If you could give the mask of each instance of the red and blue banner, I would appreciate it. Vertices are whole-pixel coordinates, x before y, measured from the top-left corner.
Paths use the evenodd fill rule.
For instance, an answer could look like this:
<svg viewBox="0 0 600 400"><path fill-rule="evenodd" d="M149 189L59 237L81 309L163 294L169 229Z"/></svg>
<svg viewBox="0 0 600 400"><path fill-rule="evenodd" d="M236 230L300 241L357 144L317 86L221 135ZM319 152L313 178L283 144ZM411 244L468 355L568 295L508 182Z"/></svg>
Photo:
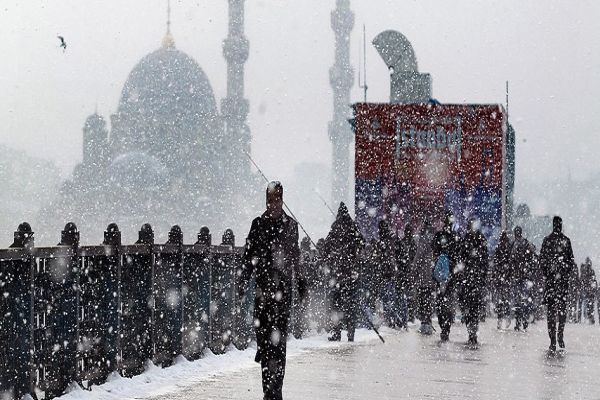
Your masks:
<svg viewBox="0 0 600 400"><path fill-rule="evenodd" d="M400 233L408 223L417 230L426 218L438 225L447 211L451 211L456 218L455 229L465 230L469 217L475 217L480 220L483 233L490 239L498 237L504 221L504 191L506 148L506 119L503 107L499 105L386 104L359 103L354 105L356 142L355 146L355 200L356 220L365 238L377 238L378 222L385 218Z"/></svg>

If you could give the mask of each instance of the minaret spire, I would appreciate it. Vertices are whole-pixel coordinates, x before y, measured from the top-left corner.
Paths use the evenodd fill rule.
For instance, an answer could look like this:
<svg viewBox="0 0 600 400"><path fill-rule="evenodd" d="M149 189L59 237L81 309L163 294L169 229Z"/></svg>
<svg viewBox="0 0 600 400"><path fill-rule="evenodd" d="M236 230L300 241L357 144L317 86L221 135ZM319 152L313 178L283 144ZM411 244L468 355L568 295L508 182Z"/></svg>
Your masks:
<svg viewBox="0 0 600 400"><path fill-rule="evenodd" d="M167 0L167 32L168 36L170 33L171 17L170 19L171 13L171 5L170 0Z"/></svg>
<svg viewBox="0 0 600 400"><path fill-rule="evenodd" d="M228 35L223 44L223 53L227 63L227 96L222 100L221 111L225 124L226 140L229 151L231 169L226 173L241 182L250 175L250 165L245 153L250 154L251 139L250 130L246 121L249 111L249 102L244 97L244 67L249 55L249 43L244 34L244 6L245 0L229 0L229 30Z"/></svg>
<svg viewBox="0 0 600 400"><path fill-rule="evenodd" d="M335 61L333 66L330 70L330 82L334 96L333 102L334 110L333 120L329 123L329 137L332 144L332 204L337 204L341 201L347 202L349 190L349 147L352 140L351 128L348 122L350 107L350 92L354 82L354 73L350 63L350 35L354 26L354 14L350 8L350 0L336 0L337 8L331 13L331 26L335 34Z"/></svg>
<svg viewBox="0 0 600 400"><path fill-rule="evenodd" d="M167 30L164 38L162 44L163 48L173 48L175 47L175 43L172 35L171 34L170 28L171 24L171 4L170 0L167 0L167 18L166 22Z"/></svg>

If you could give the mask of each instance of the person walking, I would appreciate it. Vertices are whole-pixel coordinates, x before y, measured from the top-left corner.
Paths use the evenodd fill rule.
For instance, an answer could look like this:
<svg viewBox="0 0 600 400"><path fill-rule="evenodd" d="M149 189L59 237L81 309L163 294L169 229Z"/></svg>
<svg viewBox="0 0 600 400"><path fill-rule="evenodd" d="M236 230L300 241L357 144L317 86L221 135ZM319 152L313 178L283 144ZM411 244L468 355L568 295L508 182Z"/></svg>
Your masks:
<svg viewBox="0 0 600 400"><path fill-rule="evenodd" d="M415 313L416 273L414 265L414 261L416 252L416 244L411 226L407 224L404 230L404 235L402 239L398 241L396 256L397 273L396 282L396 290L398 301L398 310L400 314L400 327L407 330L407 321L414 322Z"/></svg>
<svg viewBox="0 0 600 400"><path fill-rule="evenodd" d="M341 202L339 207L337 215L330 232L325 240L325 251L331 270L332 279L330 280L332 299L332 310L331 315L332 327L329 340L340 341L342 325L346 326L348 341L354 341L354 335L356 327L358 301L359 265L358 259L364 244L364 240L357 226L351 217L345 204Z"/></svg>
<svg viewBox="0 0 600 400"><path fill-rule="evenodd" d="M527 239L523 237L521 227L517 226L514 230L514 241L512 247L510 260L513 273L512 281L515 307L515 331L527 330L529 322L529 318L531 307L532 268L532 255L531 246Z"/></svg>
<svg viewBox="0 0 600 400"><path fill-rule="evenodd" d="M433 279L433 262L432 243L434 234L433 229L429 220L425 220L420 231L417 243L414 263L416 274L417 298L417 314L421 324L418 332L424 335L431 335L433 332L432 318L433 310L433 303L435 288L435 283Z"/></svg>
<svg viewBox="0 0 600 400"><path fill-rule="evenodd" d="M597 281L595 273L593 269L591 260L588 256L585 261L581 266L581 299L582 309L584 317L592 324L595 324L595 309L597 286Z"/></svg>
<svg viewBox="0 0 600 400"><path fill-rule="evenodd" d="M434 261L434 267L433 274L434 278L437 283L437 294L436 301L438 318L438 322L441 329L440 338L442 342L447 342L449 338L451 325L454 318L454 300L453 302L455 281L454 276L454 270L458 260L459 244L459 239L453 229L454 218L449 212L445 218L443 228L435 234L432 243L432 250Z"/></svg>
<svg viewBox="0 0 600 400"><path fill-rule="evenodd" d="M544 239L540 253L540 263L544 274L545 282L544 300L547 307L547 318L548 332L550 339L550 343L549 352L555 352L558 339L558 345L561 349L565 349L564 336L564 330L566 322L567 306L567 300L569 289L569 278L576 267L570 239L562 232L563 228L562 219L558 216L553 217L553 232ZM557 318L558 320L558 331L557 328Z"/></svg>
<svg viewBox="0 0 600 400"><path fill-rule="evenodd" d="M504 322L508 328L510 324L511 290L511 267L510 263L511 245L507 232L502 232L500 236L498 245L494 254L493 260L492 283L494 290L495 309L497 316L497 329L502 329Z"/></svg>
<svg viewBox="0 0 600 400"><path fill-rule="evenodd" d="M387 222L383 220L379 222L379 239L376 247L377 261L382 272L383 282L382 291L382 302L385 321L390 328L400 328L406 325L406 314L402 317L399 312L399 301L397 292L399 272L396 258L397 242L391 231Z"/></svg>
<svg viewBox="0 0 600 400"><path fill-rule="evenodd" d="M484 292L486 288L486 281L488 269L488 252L487 241L485 237L481 232L479 228L479 221L473 218L469 220L469 229L461 243L460 249L461 251L460 258L464 266L463 275L463 286L462 284L465 313L464 318L468 333L468 344L475 347L478 343L477 336L480 312L484 298Z"/></svg>
<svg viewBox="0 0 600 400"><path fill-rule="evenodd" d="M264 400L282 400L282 390L285 373L286 359L286 347L292 302L294 276L303 277L299 270L298 223L283 211L283 186L278 182L270 182L266 191L266 210L261 216L254 219L246 241L240 278L239 295L243 299L247 290L251 277L255 275L256 285L254 316L257 350L255 361L261 364ZM297 281L298 292L301 299L305 298L306 284L300 277Z"/></svg>

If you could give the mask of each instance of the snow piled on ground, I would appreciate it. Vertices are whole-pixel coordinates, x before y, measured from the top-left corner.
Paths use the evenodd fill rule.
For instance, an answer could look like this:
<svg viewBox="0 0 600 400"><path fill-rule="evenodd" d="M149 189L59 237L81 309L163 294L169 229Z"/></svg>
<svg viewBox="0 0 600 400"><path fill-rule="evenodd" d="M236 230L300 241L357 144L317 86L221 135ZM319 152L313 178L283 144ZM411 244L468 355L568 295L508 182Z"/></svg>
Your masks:
<svg viewBox="0 0 600 400"><path fill-rule="evenodd" d="M57 399L64 400L95 400L138 399L164 395L198 383L204 380L214 379L223 374L251 368L257 368L257 379L261 379L258 364L254 362L256 348L254 342L247 350L241 351L232 346L225 354L215 355L208 349L201 359L194 361L188 361L183 356L179 356L174 365L164 369L149 362L144 373L132 378L125 378L116 373L110 376L105 384L91 387L91 391L84 390L77 385L72 385L68 393ZM316 349L331 348L354 345L345 341L339 342L329 342L326 335L313 334L301 340L292 339L288 342L287 351L288 359ZM375 340L379 340L374 332L366 329L358 329L355 335L355 343L365 343ZM382 336L390 335L393 330L382 328ZM341 338L347 338L344 333Z"/></svg>

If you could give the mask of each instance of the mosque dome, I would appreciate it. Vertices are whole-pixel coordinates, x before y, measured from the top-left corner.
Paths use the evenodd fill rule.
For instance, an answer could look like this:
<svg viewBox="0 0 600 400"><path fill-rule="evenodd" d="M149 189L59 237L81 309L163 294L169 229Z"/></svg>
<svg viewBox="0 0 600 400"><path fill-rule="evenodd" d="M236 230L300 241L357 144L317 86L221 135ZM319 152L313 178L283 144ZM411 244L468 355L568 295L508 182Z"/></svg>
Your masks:
<svg viewBox="0 0 600 400"><path fill-rule="evenodd" d="M168 166L172 166L183 157L203 158L202 154L219 133L218 110L214 94L208 78L196 61L175 47L173 38L168 33L159 49L142 58L130 73L123 88L117 113L113 118L113 139L117 144L115 155L140 150L157 157Z"/></svg>

